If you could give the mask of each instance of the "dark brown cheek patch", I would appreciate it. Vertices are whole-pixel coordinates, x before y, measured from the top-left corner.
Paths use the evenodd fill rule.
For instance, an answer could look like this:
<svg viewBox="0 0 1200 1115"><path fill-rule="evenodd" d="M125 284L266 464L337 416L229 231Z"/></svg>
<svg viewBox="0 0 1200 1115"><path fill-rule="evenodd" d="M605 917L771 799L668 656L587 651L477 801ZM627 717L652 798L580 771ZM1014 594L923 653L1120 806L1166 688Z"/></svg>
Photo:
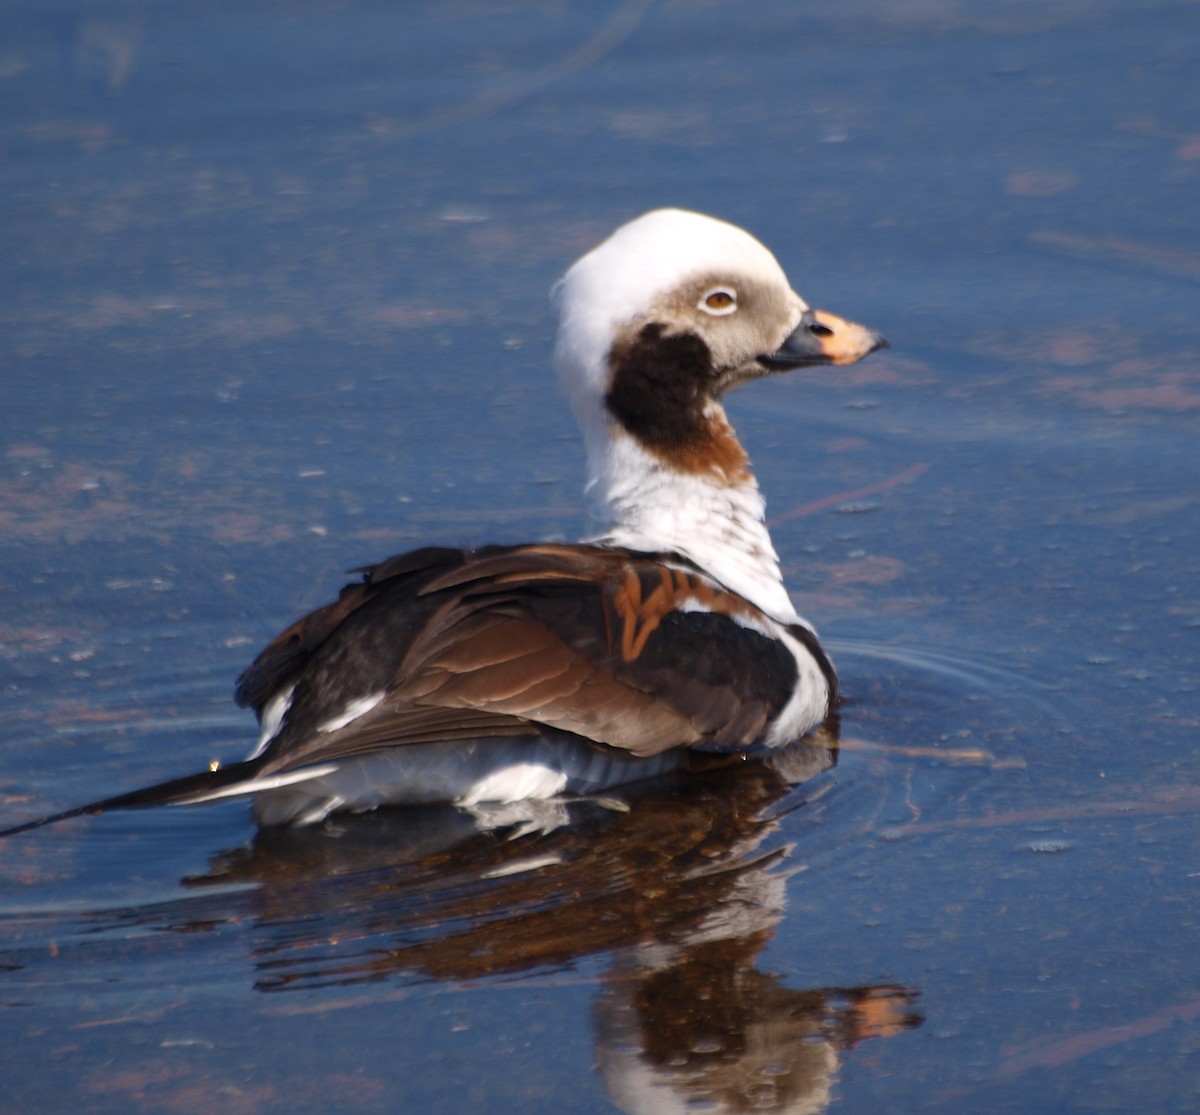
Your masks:
<svg viewBox="0 0 1200 1115"><path fill-rule="evenodd" d="M712 399L710 392L713 376L711 351L702 339L693 333L668 334L663 323L649 323L631 341L615 344L610 355L611 386L606 396L607 409L624 428L654 454L679 471L694 472L724 471L730 478L740 477L748 467L748 459L727 423L705 415L705 407Z"/></svg>
<svg viewBox="0 0 1200 1115"><path fill-rule="evenodd" d="M711 354L706 344L695 333L666 334L666 326L659 322L645 325L631 342L615 346L610 356L612 373L611 387L606 397L607 408L632 434L647 444L664 447L674 446L696 436L703 419L703 407L711 365Z"/></svg>

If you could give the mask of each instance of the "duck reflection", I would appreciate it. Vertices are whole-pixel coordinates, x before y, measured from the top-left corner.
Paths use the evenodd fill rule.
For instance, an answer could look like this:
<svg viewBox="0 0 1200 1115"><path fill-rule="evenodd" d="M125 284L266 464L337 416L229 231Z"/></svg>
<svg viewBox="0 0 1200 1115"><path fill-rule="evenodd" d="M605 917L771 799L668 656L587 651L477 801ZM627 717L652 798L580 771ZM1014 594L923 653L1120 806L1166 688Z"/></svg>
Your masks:
<svg viewBox="0 0 1200 1115"><path fill-rule="evenodd" d="M469 980L563 966L590 955L612 955L595 1007L595 1039L606 1088L628 1112L691 1110L816 1112L825 1108L844 1051L865 1039L891 1036L920 1023L911 989L892 986L795 990L755 966L787 906L788 849L770 841L782 814L805 805L790 788L827 770L836 761L836 737L829 733L794 745L768 763L740 762L688 777L686 785L658 782L628 789L621 797L471 814L451 809L385 810L312 829L264 830L249 847L217 856L206 875L187 881L206 888L248 883L258 989L269 993L419 976L447 980ZM203 919L203 898L191 911Z"/></svg>
<svg viewBox="0 0 1200 1115"><path fill-rule="evenodd" d="M624 968L625 956L618 959L596 1007L596 1035L599 1060L609 1094L628 1112L722 1111L822 1112L827 1107L843 1051L868 1038L892 1036L921 1022L913 1008L914 991L897 986L881 985L847 989L794 990L781 985L779 977L758 971L753 964L767 936L759 933L748 938L721 940L686 946L664 966Z"/></svg>

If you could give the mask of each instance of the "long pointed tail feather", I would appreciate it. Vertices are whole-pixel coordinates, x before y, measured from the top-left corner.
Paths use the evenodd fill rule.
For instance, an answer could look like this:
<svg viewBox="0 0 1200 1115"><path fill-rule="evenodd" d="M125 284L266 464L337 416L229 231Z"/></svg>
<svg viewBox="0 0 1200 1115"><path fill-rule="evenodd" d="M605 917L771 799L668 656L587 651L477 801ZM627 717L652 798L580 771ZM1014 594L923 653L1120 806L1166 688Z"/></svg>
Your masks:
<svg viewBox="0 0 1200 1115"><path fill-rule="evenodd" d="M32 820L0 830L0 839L77 817L102 813L109 810L138 808L161 805L197 803L214 798L254 792L264 787L255 783L255 775L260 765L257 761L247 761L178 778Z"/></svg>

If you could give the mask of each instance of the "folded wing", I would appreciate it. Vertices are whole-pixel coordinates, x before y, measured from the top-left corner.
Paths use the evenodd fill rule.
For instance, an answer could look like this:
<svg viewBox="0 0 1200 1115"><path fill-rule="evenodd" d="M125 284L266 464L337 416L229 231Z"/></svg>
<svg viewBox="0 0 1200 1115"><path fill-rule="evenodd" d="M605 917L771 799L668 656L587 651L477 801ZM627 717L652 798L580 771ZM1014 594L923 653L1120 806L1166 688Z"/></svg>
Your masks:
<svg viewBox="0 0 1200 1115"><path fill-rule="evenodd" d="M403 555L365 571L364 582L346 587L337 601L296 623L270 644L239 681L239 699L262 712L274 695L293 689L281 725L262 754L261 775L414 743L563 732L643 757L684 745L731 751L755 744L790 697L798 674L794 656L773 633L771 619L682 562L594 547L541 545L466 552L437 549Z"/></svg>

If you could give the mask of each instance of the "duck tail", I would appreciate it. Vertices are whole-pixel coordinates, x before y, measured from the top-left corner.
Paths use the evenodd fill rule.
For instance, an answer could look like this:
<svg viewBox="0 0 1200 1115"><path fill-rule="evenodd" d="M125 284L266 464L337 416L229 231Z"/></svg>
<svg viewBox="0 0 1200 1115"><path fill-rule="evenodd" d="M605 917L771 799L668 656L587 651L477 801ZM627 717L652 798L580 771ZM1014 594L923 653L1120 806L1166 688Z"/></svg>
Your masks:
<svg viewBox="0 0 1200 1115"><path fill-rule="evenodd" d="M214 798L254 792L254 777L260 764L256 760L232 764L181 777L28 821L0 830L1 839L77 817L100 814L110 810L140 808L153 806L197 803Z"/></svg>

